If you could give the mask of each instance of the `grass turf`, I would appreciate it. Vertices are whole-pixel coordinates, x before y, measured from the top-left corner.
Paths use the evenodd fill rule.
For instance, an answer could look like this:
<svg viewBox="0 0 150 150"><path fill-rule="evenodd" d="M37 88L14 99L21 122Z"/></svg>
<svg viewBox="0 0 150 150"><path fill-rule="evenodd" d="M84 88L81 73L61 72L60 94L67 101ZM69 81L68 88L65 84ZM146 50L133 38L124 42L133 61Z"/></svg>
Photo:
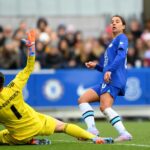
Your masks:
<svg viewBox="0 0 150 150"><path fill-rule="evenodd" d="M18 146L0 146L0 150L14 150L18 149L25 150L101 150L99 149L106 150L146 150L150 149L150 131L149 126L150 128L150 122L146 121L143 122L139 121L132 121L130 122L124 122L124 123L126 127L133 136L134 139L131 141L127 142L101 145L97 145L92 143L89 141L84 141L84 142L76 140L76 139L67 135L61 133L57 133L48 137L44 137L47 138L49 138L52 142L52 144L50 145L36 145L32 146L28 145ZM111 137L115 138L117 135L117 133L113 127L111 127L111 125L104 121L105 122L97 122L97 126L100 131L101 135L101 136L108 137L108 136ZM85 125L82 123L75 123L84 128L85 128Z"/></svg>

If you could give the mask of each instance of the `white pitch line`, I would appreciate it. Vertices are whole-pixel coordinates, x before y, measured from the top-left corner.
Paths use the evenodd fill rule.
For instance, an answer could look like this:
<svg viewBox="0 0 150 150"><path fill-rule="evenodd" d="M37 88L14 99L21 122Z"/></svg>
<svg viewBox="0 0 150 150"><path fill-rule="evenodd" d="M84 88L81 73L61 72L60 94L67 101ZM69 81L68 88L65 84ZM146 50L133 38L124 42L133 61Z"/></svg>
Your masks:
<svg viewBox="0 0 150 150"><path fill-rule="evenodd" d="M110 145L114 146L112 145L116 146L120 145L124 146L128 146L139 147L145 147L150 148L150 145L142 144L133 144L135 143L129 144L115 143ZM78 141L71 141L67 140L69 141L63 140L53 140L51 141L58 142L71 143L78 143ZM93 142L86 141L86 143L91 143ZM108 143L108 145L109 145L109 144Z"/></svg>
<svg viewBox="0 0 150 150"><path fill-rule="evenodd" d="M63 140L51 140L55 142L59 142L72 143L79 143L79 141L71 141L67 140L69 141ZM91 143L93 142L86 141L86 143ZM80 142L82 142L81 140ZM84 142L84 141L83 140L83 142Z"/></svg>
<svg viewBox="0 0 150 150"><path fill-rule="evenodd" d="M116 144L111 144L113 145L117 145L128 146L141 147L146 147L150 148L150 145L142 144L133 144L135 143L129 144L123 144L120 143Z"/></svg>

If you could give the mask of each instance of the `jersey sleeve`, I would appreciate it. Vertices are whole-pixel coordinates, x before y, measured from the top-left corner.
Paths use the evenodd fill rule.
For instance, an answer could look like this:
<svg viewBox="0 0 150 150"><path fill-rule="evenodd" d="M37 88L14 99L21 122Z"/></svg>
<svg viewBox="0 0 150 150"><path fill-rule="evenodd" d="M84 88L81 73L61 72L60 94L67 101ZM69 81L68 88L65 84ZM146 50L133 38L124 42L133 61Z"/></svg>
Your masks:
<svg viewBox="0 0 150 150"><path fill-rule="evenodd" d="M125 50L126 51L128 47L128 40L126 36L122 36L119 41L118 48L118 49L123 50Z"/></svg>
<svg viewBox="0 0 150 150"><path fill-rule="evenodd" d="M117 41L119 42L117 50L117 54L115 58L113 63L106 69L106 71L110 71L113 72L117 70L117 69L120 65L120 64L126 57L128 46L128 39L124 36L123 36Z"/></svg>
<svg viewBox="0 0 150 150"><path fill-rule="evenodd" d="M100 63L96 65L95 68L97 71L102 72L103 70L104 59L104 55L103 53L100 57L99 62Z"/></svg>
<svg viewBox="0 0 150 150"><path fill-rule="evenodd" d="M17 74L13 81L10 83L13 83L15 88L19 89L17 90L22 90L28 80L30 75L34 68L35 56L29 56L27 60L27 64L25 68Z"/></svg>

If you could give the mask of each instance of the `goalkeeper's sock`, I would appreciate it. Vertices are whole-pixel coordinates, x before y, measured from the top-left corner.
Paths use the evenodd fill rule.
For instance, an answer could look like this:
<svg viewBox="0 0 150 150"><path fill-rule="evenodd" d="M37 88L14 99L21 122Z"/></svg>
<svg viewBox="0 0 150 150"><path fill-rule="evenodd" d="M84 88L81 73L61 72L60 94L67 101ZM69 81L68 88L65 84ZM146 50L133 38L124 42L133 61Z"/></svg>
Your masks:
<svg viewBox="0 0 150 150"><path fill-rule="evenodd" d="M86 139L89 140L87 139L91 140L96 136L92 134L83 129L78 126L74 124L65 124L64 131L66 133L69 135L73 136L73 137Z"/></svg>
<svg viewBox="0 0 150 150"><path fill-rule="evenodd" d="M115 111L111 108L106 108L103 112L103 113L108 119L112 126L118 131L120 135L124 133L125 131L126 133L126 130L122 122L120 116L115 112L117 111Z"/></svg>
<svg viewBox="0 0 150 150"><path fill-rule="evenodd" d="M82 117L84 120L88 128L88 129L95 128L97 127L95 127L94 112L92 108L89 104L90 103L82 103L78 105L80 106L79 107L82 113Z"/></svg>

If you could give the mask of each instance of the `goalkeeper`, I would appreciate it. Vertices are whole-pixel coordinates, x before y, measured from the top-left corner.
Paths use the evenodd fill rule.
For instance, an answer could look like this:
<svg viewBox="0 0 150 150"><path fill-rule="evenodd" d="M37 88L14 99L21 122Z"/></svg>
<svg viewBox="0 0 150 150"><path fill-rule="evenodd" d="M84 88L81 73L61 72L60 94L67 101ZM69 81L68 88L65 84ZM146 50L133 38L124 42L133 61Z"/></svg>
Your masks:
<svg viewBox="0 0 150 150"><path fill-rule="evenodd" d="M55 132L62 132L80 139L80 138L92 140L94 143L101 144L110 142L109 138L102 138L96 137L92 134L73 124L68 124L53 118L50 116L45 115L37 112L26 103L25 102L23 98L22 90L28 80L29 77L31 73L34 68L35 56L35 32L36 31L32 30L27 33L27 40L23 40L24 42L28 48L28 53L27 64L25 68L17 74L15 78L5 87L3 86L4 84L4 76L0 71L0 123L4 125L6 129L0 131L0 144L6 144L10 145L21 144L49 144L49 140L45 139L36 139L33 137L40 135L50 135L54 133Z"/></svg>

